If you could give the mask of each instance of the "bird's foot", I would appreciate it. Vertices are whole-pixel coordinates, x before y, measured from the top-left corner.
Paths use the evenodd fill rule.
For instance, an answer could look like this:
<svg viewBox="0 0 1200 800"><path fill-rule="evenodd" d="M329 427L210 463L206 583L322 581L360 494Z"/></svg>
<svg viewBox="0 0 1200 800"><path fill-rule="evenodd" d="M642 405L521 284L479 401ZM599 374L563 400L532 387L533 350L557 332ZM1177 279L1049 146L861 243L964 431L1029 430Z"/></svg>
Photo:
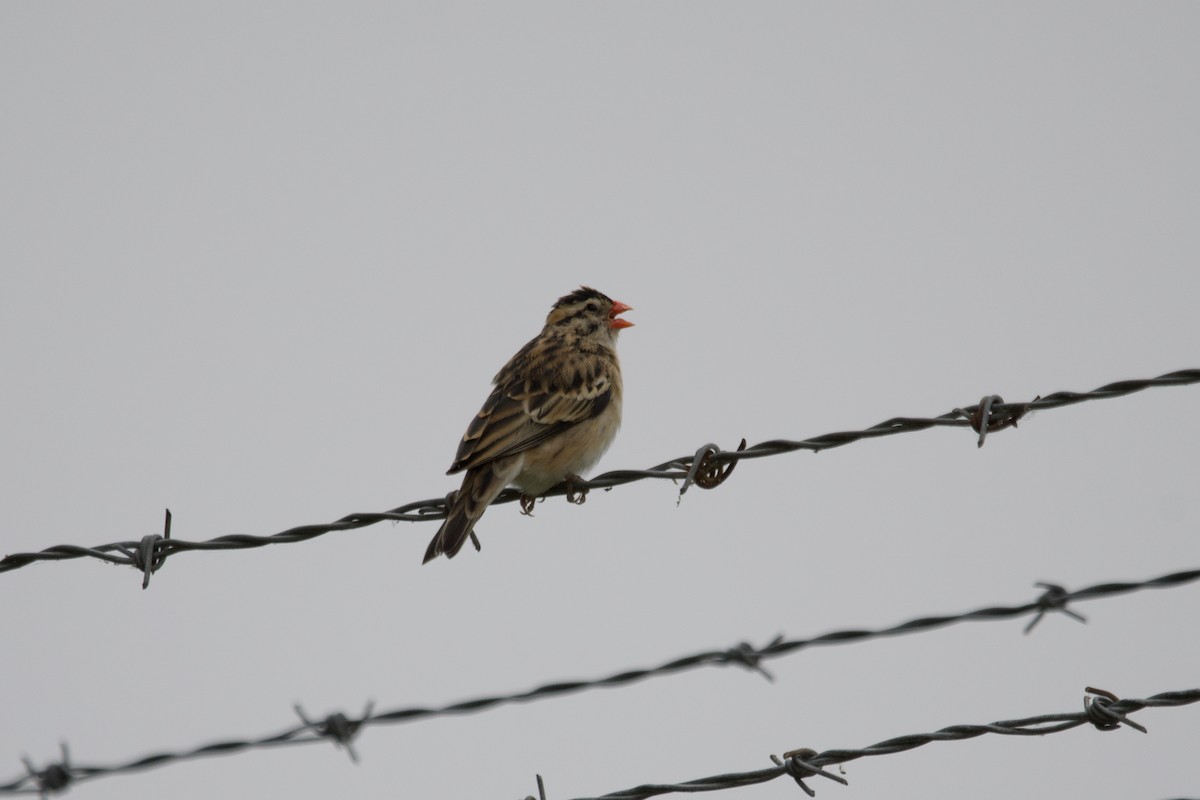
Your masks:
<svg viewBox="0 0 1200 800"><path fill-rule="evenodd" d="M472 543L477 552L481 552L481 545L473 529L469 534Z"/></svg>
<svg viewBox="0 0 1200 800"><path fill-rule="evenodd" d="M576 492L576 483L584 481L579 475L573 474L569 474L565 477L566 491L566 498L569 503L577 505L584 505L589 490L585 486Z"/></svg>
<svg viewBox="0 0 1200 800"><path fill-rule="evenodd" d="M533 516L532 512L537 499L535 496L524 494L519 495L519 504L521 508L521 514L528 516Z"/></svg>

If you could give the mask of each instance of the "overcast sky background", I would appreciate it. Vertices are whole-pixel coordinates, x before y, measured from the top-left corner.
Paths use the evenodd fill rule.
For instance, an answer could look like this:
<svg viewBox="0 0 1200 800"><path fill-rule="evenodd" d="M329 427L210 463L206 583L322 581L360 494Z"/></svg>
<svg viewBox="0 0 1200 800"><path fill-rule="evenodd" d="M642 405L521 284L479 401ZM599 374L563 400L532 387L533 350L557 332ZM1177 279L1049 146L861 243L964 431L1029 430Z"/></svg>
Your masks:
<svg viewBox="0 0 1200 800"><path fill-rule="evenodd" d="M995 392L1012 401L1200 365L1200 6L1192 3L823 4L797 3L9 2L0 5L0 367L2 375L0 554L141 538L172 508L178 539L264 533L445 494L458 483L443 474L496 369L537 330L554 299L586 282L635 307L620 344L626 387L624 428L598 470L646 467L699 448L865 427L895 415L936 415ZM40 564L0 576L0 783L19 776L23 753L44 765L67 740L76 763L100 764L287 728L298 700L311 715L445 703L652 665L693 652L1032 600L1039 579L1070 586L1147 578L1200 565L1199 386L1045 411L977 446L969 431L942 429L744 463L722 488L677 499L670 482L638 482L572 507L556 498L525 519L512 504L490 510L478 528L484 551L420 566L436 523L381 525L296 545L174 556L143 593L135 571L90 560ZM469 715L365 730L357 768L332 744L261 750L91 781L70 790L76 798L524 798L542 773L552 800L769 766L771 752L865 746L893 736L1079 708L1088 684L1134 698L1200 685L1200 590L1193 586L1080 604L1088 626L1054 614L1026 637L1022 621L981 622L890 640L813 649L770 662L776 683L731 666ZM1199 706L1138 713L1149 734L1082 729L1043 738L986 737L847 764L848 789L814 779L821 798L1162 798L1200 795ZM714 798L796 798L800 789L783 780Z"/></svg>

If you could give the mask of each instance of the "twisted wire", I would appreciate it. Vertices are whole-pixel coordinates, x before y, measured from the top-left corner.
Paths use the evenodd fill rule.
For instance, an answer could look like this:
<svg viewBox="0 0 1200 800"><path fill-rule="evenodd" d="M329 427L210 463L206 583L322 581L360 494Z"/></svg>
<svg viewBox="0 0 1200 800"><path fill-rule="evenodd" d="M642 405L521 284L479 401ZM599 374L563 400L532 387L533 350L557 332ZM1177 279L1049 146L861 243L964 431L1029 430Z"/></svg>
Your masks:
<svg viewBox="0 0 1200 800"><path fill-rule="evenodd" d="M785 639L781 635L759 649L745 642L728 649L699 652L649 668L628 670L597 679L557 681L515 694L487 696L436 707L413 707L373 712L374 704L369 702L360 716L354 719L338 711L314 723L297 704L295 710L303 724L257 738L224 740L181 751L164 751L112 766L81 765L53 771L57 764L40 771L27 763L27 774L0 785L0 795L30 792L41 772L47 780L69 776L67 783L147 769L190 759L241 752L245 750L329 740L348 751L351 760L358 762L352 741L365 727L485 711L503 705L538 700L597 688L621 686L653 677L709 666L738 665L772 678L759 662L812 646L840 644L930 630L970 620L996 620L1035 614L1035 621L1051 611L1067 611L1068 602L1119 595L1150 588L1177 587L1200 580L1200 568L1134 582L1107 582L1069 592L1055 584L1038 584L1048 589L1036 599L1019 605L988 607L953 615L925 616L886 628L841 630L806 639ZM721 782L722 775L693 784L725 789L778 777L778 770L769 768ZM649 797L653 794L627 795L605 795L610 798ZM1115 710L1125 714L1133 710L1123 706ZM707 791L711 789L693 788L689 791Z"/></svg>
<svg viewBox="0 0 1200 800"><path fill-rule="evenodd" d="M645 479L665 479L682 482L681 495L693 484L712 489L727 477L733 465L743 459L768 457L801 450L817 452L863 440L939 427L969 427L980 434L980 445L987 433L1015 425L1027 412L1057 408L1086 401L1119 397L1152 387L1181 386L1200 382L1200 369L1183 369L1154 378L1117 381L1087 392L1062 391L1024 403L1003 403L998 396L985 397L976 410L957 408L933 418L894 417L863 430L831 433L800 441L777 439L729 452L709 444L692 453L643 470L615 470L574 484L574 490L607 489ZM150 575L159 569L170 555L197 550L237 550L304 541L333 532L353 530L387 521L413 522L445 519L445 497L410 502L385 512L350 514L330 523L302 525L270 535L229 534L201 542L169 538L169 522L165 534L148 536L138 541L123 541L95 546L59 545L35 552L9 554L0 560L0 573L12 571L40 561L57 561L86 557L134 567L144 574L143 588L148 586ZM510 503L521 499L518 491L506 488L492 504ZM546 491L545 496L565 496L570 488L563 483Z"/></svg>
<svg viewBox="0 0 1200 800"><path fill-rule="evenodd" d="M577 798L573 800L640 800L672 793L692 793L725 790L763 783L789 775L811 796L815 794L802 780L818 773L845 782L836 776L823 772L821 768L870 756L886 755L906 751L937 741L960 741L988 734L1019 736L1042 736L1092 724L1100 730L1114 730L1098 724L1091 709L1097 702L1094 695L1101 695L1105 712L1121 718L1148 707L1175 707L1200 701L1200 688L1161 693L1145 699L1117 699L1110 693L1089 688L1084 711L1044 715L981 725L953 725L931 733L904 735L859 749L835 749L813 754L812 750L792 751L801 755L784 754L784 761L774 757L777 766L745 772L726 773L674 784L647 784L595 797ZM1123 723L1146 732L1138 725L1122 718Z"/></svg>
<svg viewBox="0 0 1200 800"><path fill-rule="evenodd" d="M823 767L844 763L865 757L899 753L937 741L960 741L988 734L1023 736L1043 736L1090 724L1102 731L1112 731L1122 723L1145 733L1145 727L1128 719L1128 715L1149 707L1174 707L1200 702L1200 688L1160 693L1144 699L1120 699L1108 692L1088 687L1083 711L1042 715L987 724L964 724L948 726L931 733L903 735L859 749L832 749L821 752L805 749L784 753L784 758L771 757L777 766L744 772L725 773L675 784L647 784L594 797L581 797L574 800L641 800L667 794L718 791L763 783L789 775L812 797L815 793L803 780L820 774L846 784L845 779L824 771ZM247 748L320 741L323 737L312 733L312 725L307 724L281 733L255 740L220 742L182 753L160 753L114 767L101 767L70 764L64 744L63 761L38 770L26 760L28 774L0 787L0 794L43 794L63 790L73 783L104 775L144 769L166 761L232 752ZM544 798L545 794L539 779L539 788ZM360 720L363 725L375 718Z"/></svg>

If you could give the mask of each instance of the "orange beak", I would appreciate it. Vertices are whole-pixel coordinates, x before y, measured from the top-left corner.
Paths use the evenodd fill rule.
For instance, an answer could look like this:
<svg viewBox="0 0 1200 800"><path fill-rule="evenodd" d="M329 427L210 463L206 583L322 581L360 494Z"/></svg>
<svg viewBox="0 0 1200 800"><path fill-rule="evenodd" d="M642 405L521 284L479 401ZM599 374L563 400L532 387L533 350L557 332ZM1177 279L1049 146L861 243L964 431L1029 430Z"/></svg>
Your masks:
<svg viewBox="0 0 1200 800"><path fill-rule="evenodd" d="M618 319L617 316L627 311L633 310L632 307L619 301L614 301L610 314L610 329L614 329L618 330L634 326L634 323L624 319Z"/></svg>

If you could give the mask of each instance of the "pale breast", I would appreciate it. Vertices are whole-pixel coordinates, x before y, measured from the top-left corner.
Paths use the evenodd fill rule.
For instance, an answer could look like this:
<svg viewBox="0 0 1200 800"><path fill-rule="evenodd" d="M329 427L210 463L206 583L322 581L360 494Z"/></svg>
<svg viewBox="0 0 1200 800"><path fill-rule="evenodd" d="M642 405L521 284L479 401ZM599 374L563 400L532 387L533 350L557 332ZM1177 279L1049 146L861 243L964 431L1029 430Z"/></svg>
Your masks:
<svg viewBox="0 0 1200 800"><path fill-rule="evenodd" d="M621 419L622 389L618 374L614 383L611 401L599 416L574 425L555 437L527 451L522 469L513 482L524 493L537 496L563 480L568 475L573 474L581 476L596 464L612 443L619 428Z"/></svg>

